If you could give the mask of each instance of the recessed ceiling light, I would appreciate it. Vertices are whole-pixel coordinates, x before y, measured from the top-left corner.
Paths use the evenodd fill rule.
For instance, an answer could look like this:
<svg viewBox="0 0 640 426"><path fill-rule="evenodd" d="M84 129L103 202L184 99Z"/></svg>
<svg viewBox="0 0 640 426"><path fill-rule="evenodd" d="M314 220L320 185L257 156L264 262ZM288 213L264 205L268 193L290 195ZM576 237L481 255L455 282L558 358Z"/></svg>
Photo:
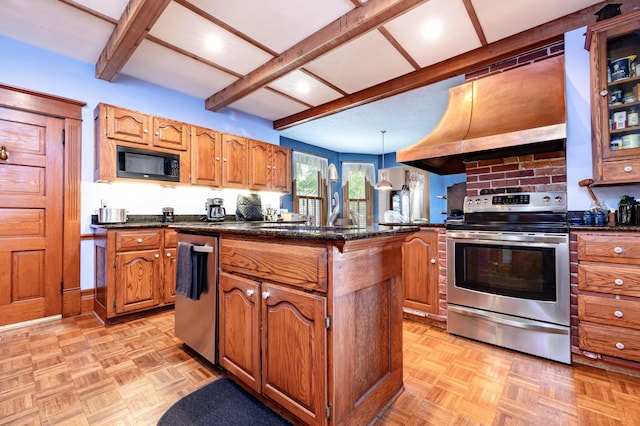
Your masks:
<svg viewBox="0 0 640 426"><path fill-rule="evenodd" d="M421 33L424 39L428 41L434 41L440 39L443 33L444 27L443 22L439 19L432 19L424 24L421 28Z"/></svg>
<svg viewBox="0 0 640 426"><path fill-rule="evenodd" d="M205 45L207 49L212 51L215 52L219 52L222 50L223 46L222 40L214 36L207 36L205 39Z"/></svg>

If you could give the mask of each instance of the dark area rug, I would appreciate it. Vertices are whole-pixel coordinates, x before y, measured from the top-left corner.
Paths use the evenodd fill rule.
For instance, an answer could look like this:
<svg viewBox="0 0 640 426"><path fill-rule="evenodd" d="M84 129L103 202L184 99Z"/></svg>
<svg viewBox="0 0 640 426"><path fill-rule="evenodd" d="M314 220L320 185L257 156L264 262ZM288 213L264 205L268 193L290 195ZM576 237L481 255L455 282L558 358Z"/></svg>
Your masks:
<svg viewBox="0 0 640 426"><path fill-rule="evenodd" d="M263 425L268 426L291 425L289 423L268 407L249 394L230 379L224 378L211 383L204 387L186 396L177 402L165 412L158 422L158 426L189 425Z"/></svg>

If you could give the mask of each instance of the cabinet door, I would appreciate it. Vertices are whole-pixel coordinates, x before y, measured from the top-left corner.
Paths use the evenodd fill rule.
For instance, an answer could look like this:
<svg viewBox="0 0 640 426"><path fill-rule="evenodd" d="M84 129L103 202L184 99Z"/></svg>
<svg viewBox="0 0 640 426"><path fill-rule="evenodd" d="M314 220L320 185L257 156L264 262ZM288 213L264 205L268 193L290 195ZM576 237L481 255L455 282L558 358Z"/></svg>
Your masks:
<svg viewBox="0 0 640 426"><path fill-rule="evenodd" d="M272 148L272 159L271 163L272 171L272 189L280 192L289 193L291 192L291 152L289 148L274 145Z"/></svg>
<svg viewBox="0 0 640 426"><path fill-rule="evenodd" d="M149 308L160 304L158 287L160 282L162 262L160 258L160 250L146 250L148 251L128 252L123 252L116 254L116 313L125 313Z"/></svg>
<svg viewBox="0 0 640 426"><path fill-rule="evenodd" d="M154 130L153 135L153 146L158 147L186 151L188 146L189 132L190 127L188 124L177 121L159 117L153 117Z"/></svg>
<svg viewBox="0 0 640 426"><path fill-rule="evenodd" d="M438 232L430 231L421 231L410 236L404 244L403 261L403 307L429 313L439 313L439 267L437 259L438 253Z"/></svg>
<svg viewBox="0 0 640 426"><path fill-rule="evenodd" d="M256 190L267 190L271 189L271 181L272 173L271 162L272 144L251 140L249 142L248 154L249 158L249 188Z"/></svg>
<svg viewBox="0 0 640 426"><path fill-rule="evenodd" d="M248 163L247 159L248 151L248 144L247 139L228 134L223 134L222 139L223 166L222 179L222 185L225 187L246 188L248 185Z"/></svg>
<svg viewBox="0 0 640 426"><path fill-rule="evenodd" d="M279 286L262 283L262 393L294 414L307 424L320 424L326 417L327 395L327 355L326 298Z"/></svg>
<svg viewBox="0 0 640 426"><path fill-rule="evenodd" d="M219 359L220 365L258 393L261 389L260 372L260 320L259 283L254 281L223 272L219 272Z"/></svg>
<svg viewBox="0 0 640 426"><path fill-rule="evenodd" d="M163 269L163 301L165 304L170 303L175 303L175 294L176 272L177 248L164 248Z"/></svg>
<svg viewBox="0 0 640 426"><path fill-rule="evenodd" d="M126 109L112 106L107 106L107 137L144 145L148 145L150 141L149 129L150 123L150 119L149 115Z"/></svg>
<svg viewBox="0 0 640 426"><path fill-rule="evenodd" d="M214 186L220 186L222 182L222 147L220 137L220 133L214 130L193 126L191 132L192 168L192 177L191 182L195 184Z"/></svg>

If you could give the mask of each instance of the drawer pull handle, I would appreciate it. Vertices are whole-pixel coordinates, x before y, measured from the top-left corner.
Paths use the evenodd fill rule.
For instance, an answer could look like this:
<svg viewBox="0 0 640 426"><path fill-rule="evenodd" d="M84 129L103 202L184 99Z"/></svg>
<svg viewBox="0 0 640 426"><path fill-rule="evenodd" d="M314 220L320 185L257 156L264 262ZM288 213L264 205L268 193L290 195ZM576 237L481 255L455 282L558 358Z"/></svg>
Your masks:
<svg viewBox="0 0 640 426"><path fill-rule="evenodd" d="M621 247L616 247L612 250L617 254L621 254L623 252L623 248Z"/></svg>
<svg viewBox="0 0 640 426"><path fill-rule="evenodd" d="M614 282L617 285L623 285L624 281L621 279L615 279Z"/></svg>
<svg viewBox="0 0 640 426"><path fill-rule="evenodd" d="M633 171L633 167L631 166L626 166L623 168L624 172L629 173Z"/></svg>
<svg viewBox="0 0 640 426"><path fill-rule="evenodd" d="M604 97L605 96L609 93L608 90L604 89L605 90L601 90L600 95Z"/></svg>
<svg viewBox="0 0 640 426"><path fill-rule="evenodd" d="M159 258L160 256L161 255L157 253L153 256L156 258Z"/></svg>
<svg viewBox="0 0 640 426"><path fill-rule="evenodd" d="M137 241L137 243L142 243L143 241L142 237L141 239L140 237Z"/></svg>
<svg viewBox="0 0 640 426"><path fill-rule="evenodd" d="M171 253L166 253L167 258L168 257L171 257Z"/></svg>
<svg viewBox="0 0 640 426"><path fill-rule="evenodd" d="M624 314L623 313L622 311L615 311L614 314L617 318L622 318Z"/></svg>
<svg viewBox="0 0 640 426"><path fill-rule="evenodd" d="M253 289L247 289L246 294L249 297L253 296L255 292Z"/></svg>
<svg viewBox="0 0 640 426"><path fill-rule="evenodd" d="M615 344L616 348L621 350L625 348L624 344L620 342L619 342Z"/></svg>
<svg viewBox="0 0 640 426"><path fill-rule="evenodd" d="M262 298L266 300L267 299L270 297L270 293L265 291L265 292L262 293Z"/></svg>

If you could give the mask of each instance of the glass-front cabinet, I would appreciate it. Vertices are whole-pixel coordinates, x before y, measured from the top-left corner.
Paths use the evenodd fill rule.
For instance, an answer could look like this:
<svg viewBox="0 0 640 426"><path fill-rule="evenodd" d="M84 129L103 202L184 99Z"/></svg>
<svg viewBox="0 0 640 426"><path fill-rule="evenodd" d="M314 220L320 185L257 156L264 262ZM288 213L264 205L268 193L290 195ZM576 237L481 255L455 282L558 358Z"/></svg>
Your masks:
<svg viewBox="0 0 640 426"><path fill-rule="evenodd" d="M593 178L596 184L604 185L611 184L636 183L640 181L640 10L624 14L595 23L587 28L585 47L590 53L592 94L591 98L592 122Z"/></svg>

